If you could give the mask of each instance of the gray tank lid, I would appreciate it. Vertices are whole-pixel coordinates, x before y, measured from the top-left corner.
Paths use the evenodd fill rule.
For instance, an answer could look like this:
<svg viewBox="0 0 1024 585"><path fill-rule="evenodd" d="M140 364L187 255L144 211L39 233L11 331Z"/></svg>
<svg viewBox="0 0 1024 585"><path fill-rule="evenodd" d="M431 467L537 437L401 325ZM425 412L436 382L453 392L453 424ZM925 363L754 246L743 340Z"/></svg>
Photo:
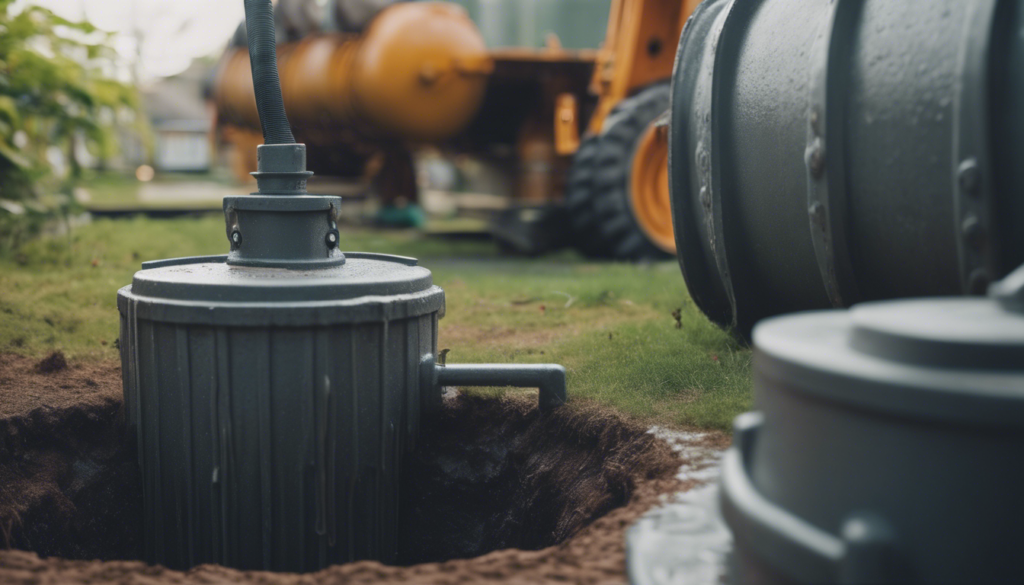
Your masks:
<svg viewBox="0 0 1024 585"><path fill-rule="evenodd" d="M335 267L300 270L227 265L225 256L182 258L144 263L143 269L134 275L131 291L135 296L171 300L224 303L337 301L370 296L406 295L426 291L433 286L430 270L419 266L414 258L368 253L346 253L347 263Z"/></svg>
<svg viewBox="0 0 1024 585"><path fill-rule="evenodd" d="M863 353L903 364L937 368L968 369L1021 370L1024 366L1024 315L1009 312L992 300L984 298L943 298L943 299L869 303L854 307L851 312L851 347Z"/></svg>
<svg viewBox="0 0 1024 585"><path fill-rule="evenodd" d="M1024 426L1024 313L1013 308L1024 286L1024 273L1019 270L994 287L989 298L939 298L866 303L847 311L818 311L763 320L754 330L756 371L793 390L823 399L915 418L939 419L969 424Z"/></svg>

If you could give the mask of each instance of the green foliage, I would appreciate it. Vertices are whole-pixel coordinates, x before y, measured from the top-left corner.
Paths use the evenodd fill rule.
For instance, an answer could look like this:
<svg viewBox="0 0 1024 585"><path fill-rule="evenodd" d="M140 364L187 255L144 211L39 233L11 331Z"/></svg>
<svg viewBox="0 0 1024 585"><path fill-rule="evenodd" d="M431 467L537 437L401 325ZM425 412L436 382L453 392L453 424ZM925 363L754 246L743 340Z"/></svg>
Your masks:
<svg viewBox="0 0 1024 585"><path fill-rule="evenodd" d="M97 30L88 23L72 23L39 6L28 6L16 14L11 9L14 0L0 0L0 251L10 250L38 230L45 221L59 214L66 214L72 202L70 191L82 172L75 157L76 144L84 144L102 157L109 157L117 149L111 129L118 117L137 108L137 96L134 89L113 80L104 72L114 66L114 54L109 45L110 36ZM57 176L47 160L47 151L55 147L66 153L70 171L66 176Z"/></svg>

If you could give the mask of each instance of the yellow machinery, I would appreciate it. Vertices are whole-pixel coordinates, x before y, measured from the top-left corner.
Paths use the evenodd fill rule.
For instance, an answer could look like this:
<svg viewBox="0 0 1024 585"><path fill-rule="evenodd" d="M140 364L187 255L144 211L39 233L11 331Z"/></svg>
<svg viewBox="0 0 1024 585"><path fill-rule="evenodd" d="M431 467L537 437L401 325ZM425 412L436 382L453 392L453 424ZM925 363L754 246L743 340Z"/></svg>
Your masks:
<svg viewBox="0 0 1024 585"><path fill-rule="evenodd" d="M384 10L361 36L312 35L296 42L280 45L278 59L284 99L291 124L313 144L333 144L339 129L350 128L370 138L391 138L430 142L446 139L463 128L475 114L484 95L486 79L493 66L482 38L461 8L444 3L402 3ZM247 49L238 47L223 61L216 98L223 121L258 128Z"/></svg>
<svg viewBox="0 0 1024 585"><path fill-rule="evenodd" d="M515 38L494 40L495 24L504 25L512 16L501 12L490 18L479 7L512 11L523 8L517 0L504 4L479 0L456 0L463 5L435 2L399 2L382 9L360 33L304 33L299 39L278 44L279 64L286 108L297 139L309 145L310 168L321 175L362 176L376 168L381 196L387 203L400 195L415 201L415 181L411 152L426 144L446 153L470 155L507 170L513 190L513 206L494 220L494 235L509 247L530 253L572 243L589 256L637 260L668 256L675 251L668 197L666 138L655 122L668 108L668 86L676 45L684 23L699 0L611 0L604 43L598 48L565 47L553 32L532 46L515 46ZM242 153L253 152L259 137L247 52L238 46L223 57L215 89L219 130ZM552 0L553 9L566 11L575 23L602 0ZM236 160L236 170L241 177L255 168L255 160Z"/></svg>
<svg viewBox="0 0 1024 585"><path fill-rule="evenodd" d="M479 32L460 7L440 2L394 4L377 15L362 34L313 34L294 42L278 44L278 60L285 104L296 138L310 146L310 168L321 175L362 176L367 161L375 154L384 153L385 174L403 176L384 197L393 198L414 187L411 164L404 142L431 143L446 139L464 128L480 106L492 64ZM231 47L220 63L214 96L218 114L218 125L239 152L251 152L260 139L248 52L244 46ZM237 160L236 173L242 177L255 168L254 159Z"/></svg>
<svg viewBox="0 0 1024 585"><path fill-rule="evenodd" d="M598 97L596 108L587 125L587 135L576 149L571 148L578 142L566 131L567 139L558 145L559 154L573 151L575 158L566 189L566 199L578 247L590 256L624 259L657 258L675 253L668 185L668 153L666 128L656 122L668 109L668 81L671 76L676 47L683 26L700 0L613 0L604 44L597 55L590 92ZM576 117L571 102L566 99L555 121Z"/></svg>

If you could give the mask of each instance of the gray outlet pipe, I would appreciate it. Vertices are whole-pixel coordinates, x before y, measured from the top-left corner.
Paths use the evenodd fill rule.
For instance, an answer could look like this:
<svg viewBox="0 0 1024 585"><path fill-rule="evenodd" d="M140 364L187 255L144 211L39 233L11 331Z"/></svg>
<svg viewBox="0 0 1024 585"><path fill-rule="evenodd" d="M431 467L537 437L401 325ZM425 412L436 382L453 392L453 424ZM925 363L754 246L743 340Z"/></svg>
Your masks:
<svg viewBox="0 0 1024 585"><path fill-rule="evenodd" d="M263 132L265 144L294 144L295 140L288 121L284 107L277 63L275 27L273 8L270 0L244 0L247 36L257 108Z"/></svg>
<svg viewBox="0 0 1024 585"><path fill-rule="evenodd" d="M567 402L566 372L563 366L555 364L454 364L442 365L436 364L434 355L427 355L421 363L422 387L439 390L445 386L507 387L539 388L539 407L544 410L560 406Z"/></svg>

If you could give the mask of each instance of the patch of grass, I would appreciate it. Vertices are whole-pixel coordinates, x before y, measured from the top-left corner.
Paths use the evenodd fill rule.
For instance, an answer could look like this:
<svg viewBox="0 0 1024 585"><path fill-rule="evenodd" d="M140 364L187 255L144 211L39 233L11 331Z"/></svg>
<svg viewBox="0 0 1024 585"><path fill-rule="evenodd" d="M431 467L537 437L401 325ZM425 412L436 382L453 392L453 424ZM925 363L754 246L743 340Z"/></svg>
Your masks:
<svg viewBox="0 0 1024 585"><path fill-rule="evenodd" d="M341 248L419 257L447 293L447 315L440 324L440 346L450 348L449 363L562 363L569 371L570 394L574 400L604 404L646 421L679 426L727 429L733 416L750 407L750 352L705 319L690 302L675 262L641 265L586 263L570 252L532 260L503 258L492 242L425 237L413 231L382 232L343 229ZM143 260L225 253L227 245L221 217L209 217L171 220L101 220L75 230L70 238L39 239L0 260L0 351L39 356L59 348L75 361L117 359L114 343L118 334L117 289L127 284ZM681 309L679 329L671 312Z"/></svg>
<svg viewBox="0 0 1024 585"><path fill-rule="evenodd" d="M106 206L113 207L135 205L138 201L138 191L143 184L134 177L119 173L98 173L85 180L82 186L89 192L90 200L90 205Z"/></svg>
<svg viewBox="0 0 1024 585"><path fill-rule="evenodd" d="M471 282L465 268L458 274L449 274L446 262L436 265L448 297L448 314L440 325L440 345L451 349L449 362L560 363L568 369L570 392L574 400L592 401L610 406L644 420L680 426L727 429L737 414L750 408L750 351L704 318L688 298L675 262L641 266L617 264L556 264L530 269L528 264L513 262L475 266ZM679 329L671 314L676 308L681 309ZM574 300L568 308L566 294Z"/></svg>
<svg viewBox="0 0 1024 585"><path fill-rule="evenodd" d="M116 291L129 283L143 261L167 258L226 253L228 247L222 217L210 216L173 220L152 220L140 217L126 220L99 220L73 231L70 237L37 239L0 259L0 350L40 356L53 348L60 348L72 357L87 359L117 356L112 344L118 335ZM490 243L462 241L449 245L442 241L421 241L413 232L379 233L363 231L343 233L342 249L366 249L413 256L418 250L435 253L445 249L471 256L495 256L498 250Z"/></svg>
<svg viewBox="0 0 1024 585"><path fill-rule="evenodd" d="M221 202L217 200L190 198L186 189L180 196L172 199L156 201L141 201L139 192L147 186L131 175L113 172L90 173L81 185L89 193L89 201L83 205L90 210L114 210L127 208L134 209L142 208L157 210L193 209L217 211L221 209ZM214 174L160 173L150 185L154 186L163 185L189 184L200 182L211 184L217 183L231 185ZM237 190L239 194L245 193L247 188L238 186Z"/></svg>
<svg viewBox="0 0 1024 585"><path fill-rule="evenodd" d="M626 324L611 332L610 338L601 332L582 335L554 353L557 362L560 358L570 370L569 382L585 397L654 421L666 421L678 425L727 429L736 415L750 408L750 352L705 322L690 322L681 331L658 320Z"/></svg>

